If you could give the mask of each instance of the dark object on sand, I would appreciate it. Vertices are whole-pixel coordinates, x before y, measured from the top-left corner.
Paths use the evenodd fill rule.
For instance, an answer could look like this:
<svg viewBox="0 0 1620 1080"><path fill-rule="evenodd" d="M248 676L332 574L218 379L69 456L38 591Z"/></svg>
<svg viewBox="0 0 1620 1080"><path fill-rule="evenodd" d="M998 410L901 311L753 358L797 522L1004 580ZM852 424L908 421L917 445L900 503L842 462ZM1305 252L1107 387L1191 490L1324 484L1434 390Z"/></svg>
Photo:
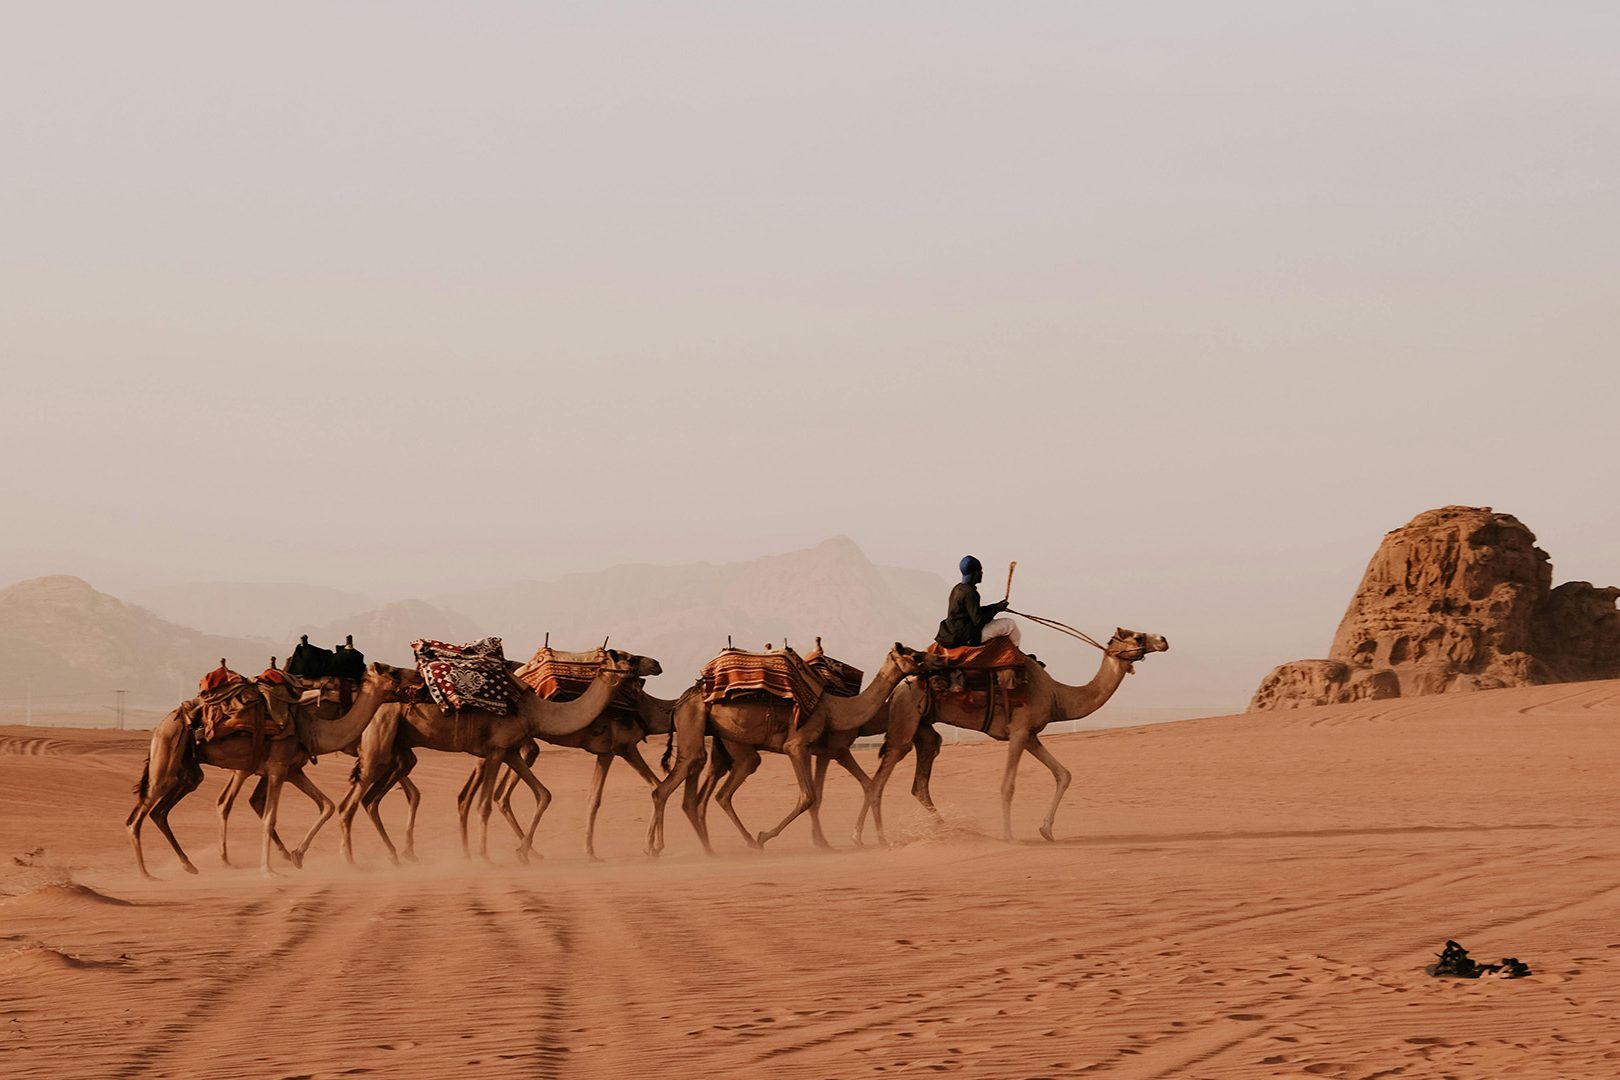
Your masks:
<svg viewBox="0 0 1620 1080"><path fill-rule="evenodd" d="M1437 962L1426 967L1425 972L1431 976L1474 979L1489 975L1505 978L1520 978L1531 974L1528 965L1515 958L1507 957L1497 964L1479 964L1470 958L1466 949L1454 940L1447 940L1443 951L1438 956Z"/></svg>

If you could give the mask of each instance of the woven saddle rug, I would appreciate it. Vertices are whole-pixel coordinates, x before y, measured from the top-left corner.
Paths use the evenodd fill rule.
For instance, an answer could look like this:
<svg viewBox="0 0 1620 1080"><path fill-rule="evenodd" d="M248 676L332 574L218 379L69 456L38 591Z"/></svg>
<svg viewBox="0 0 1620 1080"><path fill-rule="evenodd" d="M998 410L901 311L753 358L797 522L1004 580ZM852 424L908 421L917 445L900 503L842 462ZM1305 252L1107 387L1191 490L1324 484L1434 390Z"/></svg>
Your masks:
<svg viewBox="0 0 1620 1080"><path fill-rule="evenodd" d="M547 700L561 702L574 700L581 696L598 677L606 658L602 649L585 652L567 652L542 646L526 664L515 673L515 678ZM644 682L640 677L627 680L620 685L604 713L632 720L639 720L639 697Z"/></svg>
<svg viewBox="0 0 1620 1080"><path fill-rule="evenodd" d="M857 696L860 692L864 674L862 670L824 654L818 638L816 648L804 657L804 662L824 680L827 692L842 696Z"/></svg>
<svg viewBox="0 0 1620 1080"><path fill-rule="evenodd" d="M448 711L475 710L508 716L515 708L517 690L508 669L499 637L491 637L460 645L425 639L411 642L419 670L434 701Z"/></svg>
<svg viewBox="0 0 1620 1080"><path fill-rule="evenodd" d="M935 642L928 644L927 653L944 658L948 669L953 670L984 672L1025 669L1026 655L1006 637L998 637L983 645L946 648Z"/></svg>
<svg viewBox="0 0 1620 1080"><path fill-rule="evenodd" d="M701 679L705 704L761 695L792 701L795 706L793 721L795 727L799 717L814 710L826 688L823 678L790 648L765 652L752 652L728 647L703 668Z"/></svg>

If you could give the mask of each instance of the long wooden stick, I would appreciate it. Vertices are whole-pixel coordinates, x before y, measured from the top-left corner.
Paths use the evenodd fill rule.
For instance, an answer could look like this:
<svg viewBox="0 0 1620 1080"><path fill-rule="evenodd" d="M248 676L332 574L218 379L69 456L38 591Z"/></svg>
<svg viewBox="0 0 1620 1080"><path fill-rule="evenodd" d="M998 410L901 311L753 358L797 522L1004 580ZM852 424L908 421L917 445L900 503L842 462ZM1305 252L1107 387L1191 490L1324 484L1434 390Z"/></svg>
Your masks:
<svg viewBox="0 0 1620 1080"><path fill-rule="evenodd" d="M1010 591L1014 572L1017 564L1015 559L1009 563L1005 595L1004 600L1010 601Z"/></svg>

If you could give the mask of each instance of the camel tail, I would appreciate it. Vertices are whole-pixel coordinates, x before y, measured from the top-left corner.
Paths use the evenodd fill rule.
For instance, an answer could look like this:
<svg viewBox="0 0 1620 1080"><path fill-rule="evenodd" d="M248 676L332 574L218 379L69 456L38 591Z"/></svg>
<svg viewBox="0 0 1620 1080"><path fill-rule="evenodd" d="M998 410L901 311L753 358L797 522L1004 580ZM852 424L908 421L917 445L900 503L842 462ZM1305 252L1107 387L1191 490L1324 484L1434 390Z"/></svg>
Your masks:
<svg viewBox="0 0 1620 1080"><path fill-rule="evenodd" d="M671 767L674 755L675 725L671 723L671 729L667 737L666 748L660 762L661 769L667 776Z"/></svg>
<svg viewBox="0 0 1620 1080"><path fill-rule="evenodd" d="M142 772L138 781L132 790L137 795L140 802L144 803L148 795L150 787L150 779L151 761L149 755L144 762Z"/></svg>

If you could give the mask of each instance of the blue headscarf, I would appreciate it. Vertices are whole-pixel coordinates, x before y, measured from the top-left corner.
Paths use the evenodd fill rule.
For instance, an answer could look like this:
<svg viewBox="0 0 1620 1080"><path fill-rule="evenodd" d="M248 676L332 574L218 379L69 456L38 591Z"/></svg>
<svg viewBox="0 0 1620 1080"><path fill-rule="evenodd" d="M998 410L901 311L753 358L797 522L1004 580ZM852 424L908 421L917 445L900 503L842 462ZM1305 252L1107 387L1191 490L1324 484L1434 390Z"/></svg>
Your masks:
<svg viewBox="0 0 1620 1080"><path fill-rule="evenodd" d="M963 583L971 583L973 573L983 571L978 559L970 554L962 558L959 563L959 569Z"/></svg>

